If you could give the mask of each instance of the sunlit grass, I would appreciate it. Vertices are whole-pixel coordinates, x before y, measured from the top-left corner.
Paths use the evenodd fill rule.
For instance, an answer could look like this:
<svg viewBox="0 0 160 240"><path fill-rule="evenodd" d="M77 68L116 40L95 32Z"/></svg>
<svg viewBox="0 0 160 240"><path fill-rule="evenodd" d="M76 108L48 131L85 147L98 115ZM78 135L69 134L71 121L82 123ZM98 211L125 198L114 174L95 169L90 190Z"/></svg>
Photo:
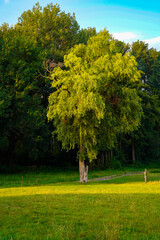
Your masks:
<svg viewBox="0 0 160 240"><path fill-rule="evenodd" d="M137 183L139 182L134 183L114 184L104 184L104 182L102 183L88 183L87 185L83 185L78 183L62 184L63 183L50 186L27 187L0 189L0 197L19 196L36 195L55 194L53 195L68 194L110 194L108 193L117 194L122 194L147 193L160 193L160 182L149 182L148 184L142 183Z"/></svg>
<svg viewBox="0 0 160 240"><path fill-rule="evenodd" d="M78 240L152 240L160 240L160 230L159 226L160 220L160 173L149 173L148 178L149 182L145 184L143 175L128 176L107 181L95 182L90 182L87 184L81 184L77 182L54 183L49 185L37 186L2 188L0 190L0 240Z"/></svg>

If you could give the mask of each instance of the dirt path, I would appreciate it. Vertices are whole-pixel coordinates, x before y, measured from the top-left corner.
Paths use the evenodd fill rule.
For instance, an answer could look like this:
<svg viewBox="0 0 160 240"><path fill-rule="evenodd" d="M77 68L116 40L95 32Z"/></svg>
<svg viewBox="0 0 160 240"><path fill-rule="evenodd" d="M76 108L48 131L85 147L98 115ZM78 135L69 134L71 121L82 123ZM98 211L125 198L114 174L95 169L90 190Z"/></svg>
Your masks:
<svg viewBox="0 0 160 240"><path fill-rule="evenodd" d="M92 179L88 179L88 181L98 181L109 180L123 177L133 175L137 175L144 174L144 172L128 172L130 173L126 173L119 175L121 174L117 175L113 175L101 177Z"/></svg>

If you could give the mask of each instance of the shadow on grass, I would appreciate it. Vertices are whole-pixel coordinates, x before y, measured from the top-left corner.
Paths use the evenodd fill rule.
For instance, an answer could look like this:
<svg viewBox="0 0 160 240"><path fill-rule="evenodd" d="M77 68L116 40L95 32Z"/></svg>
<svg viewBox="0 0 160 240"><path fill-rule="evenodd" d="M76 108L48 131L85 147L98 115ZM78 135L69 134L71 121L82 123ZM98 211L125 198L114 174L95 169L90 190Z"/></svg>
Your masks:
<svg viewBox="0 0 160 240"><path fill-rule="evenodd" d="M0 189L6 188L21 187L30 187L47 186L68 185L74 185L72 186L79 185L95 185L99 184L108 185L115 184L136 183L144 183L144 174L125 176L121 176L115 177L115 179L96 181L90 181L86 184L82 184L78 182L78 175L76 174L71 177L56 174L55 176L51 175L39 175L35 176L25 175L15 176L15 175L11 177L6 176L6 177L1 176L0 179ZM160 173L149 173L148 176L148 182L159 181L160 181Z"/></svg>

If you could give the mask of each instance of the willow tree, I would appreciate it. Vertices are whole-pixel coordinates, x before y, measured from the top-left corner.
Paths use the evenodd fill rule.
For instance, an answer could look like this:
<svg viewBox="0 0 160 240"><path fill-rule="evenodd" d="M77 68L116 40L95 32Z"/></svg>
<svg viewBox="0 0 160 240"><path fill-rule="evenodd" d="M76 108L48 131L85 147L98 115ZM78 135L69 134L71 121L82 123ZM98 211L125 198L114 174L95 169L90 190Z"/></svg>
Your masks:
<svg viewBox="0 0 160 240"><path fill-rule="evenodd" d="M122 54L117 52L115 42L110 36L107 30L100 32L97 36L91 37L88 41L86 45L82 44L77 45L71 49L70 53L64 57L65 69L58 68L54 69L52 76L53 80L52 85L54 91L49 98L49 104L47 116L49 120L53 120L58 140L62 142L62 147L68 150L78 147L78 151L80 178L80 182L87 182L88 173L87 160L91 161L96 158L98 151L98 147L102 141L108 147L113 146L117 135L123 132L129 132L136 128L139 124L142 111L139 97L136 90L132 87L136 81L139 81L140 76L135 58L128 53Z"/></svg>

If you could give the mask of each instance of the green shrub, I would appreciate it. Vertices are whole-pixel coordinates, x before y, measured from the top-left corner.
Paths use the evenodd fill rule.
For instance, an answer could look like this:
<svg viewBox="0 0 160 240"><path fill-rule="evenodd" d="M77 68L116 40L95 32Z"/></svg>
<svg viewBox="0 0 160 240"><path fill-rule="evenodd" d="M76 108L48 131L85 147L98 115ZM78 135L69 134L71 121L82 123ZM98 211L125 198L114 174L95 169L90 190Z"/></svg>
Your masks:
<svg viewBox="0 0 160 240"><path fill-rule="evenodd" d="M116 157L112 157L111 162L111 168L114 169L118 169L122 168L122 164L121 163Z"/></svg>

